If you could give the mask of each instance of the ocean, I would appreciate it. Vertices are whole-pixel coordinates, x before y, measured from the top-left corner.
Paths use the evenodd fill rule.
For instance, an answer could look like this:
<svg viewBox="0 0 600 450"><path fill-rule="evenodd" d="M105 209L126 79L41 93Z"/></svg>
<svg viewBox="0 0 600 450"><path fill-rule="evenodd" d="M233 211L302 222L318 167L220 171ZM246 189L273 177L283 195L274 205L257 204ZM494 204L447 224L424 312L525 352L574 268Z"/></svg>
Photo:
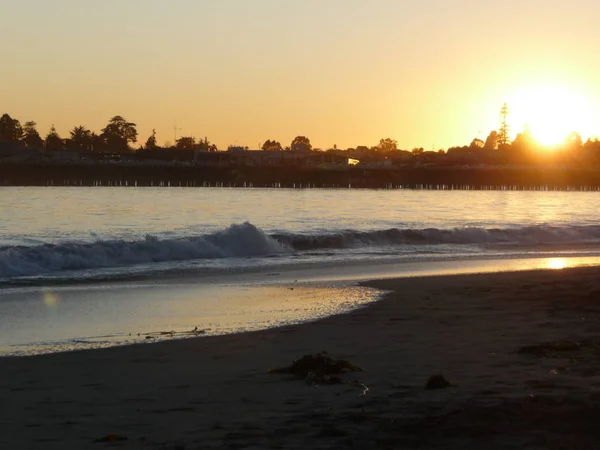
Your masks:
<svg viewBox="0 0 600 450"><path fill-rule="evenodd" d="M116 345L183 336L196 327L207 335L237 332L305 321L341 312L375 301L379 294L355 285L357 279L384 273L403 275L447 273L521 267L561 267L577 264L595 264L600 252L600 192L528 191L440 191L412 190L291 189L78 187L1 187L0 198L0 355L24 355Z"/></svg>

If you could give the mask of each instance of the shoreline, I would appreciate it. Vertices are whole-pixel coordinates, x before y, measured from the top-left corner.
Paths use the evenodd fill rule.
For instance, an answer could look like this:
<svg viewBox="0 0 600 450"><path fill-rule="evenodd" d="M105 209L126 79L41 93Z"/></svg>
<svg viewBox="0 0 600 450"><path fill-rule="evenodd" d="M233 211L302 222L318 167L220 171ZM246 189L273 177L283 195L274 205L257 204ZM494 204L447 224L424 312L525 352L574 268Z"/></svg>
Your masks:
<svg viewBox="0 0 600 450"><path fill-rule="evenodd" d="M7 394L3 403L12 407L0 409L0 443L10 448L88 448L93 440L112 433L127 437L121 448L262 448L269 447L298 448L311 445L317 448L397 448L401 446L428 448L509 448L510 441L549 448L542 443L560 442L573 449L600 439L596 427L586 427L600 405L600 328L596 324L600 318L598 267L377 280L360 283L366 286L388 291L381 300L356 310L307 323L238 334L25 357L0 358L0 387ZM350 383L317 387L287 376L267 374L267 369L287 365L304 354L324 351L363 367L365 372L342 374L343 381L357 380L370 388L366 396ZM453 385L447 389L423 390L428 377L441 372ZM541 348L540 343L577 342L570 349ZM544 354L528 354L520 349L537 347ZM509 424L505 418L517 418L529 426ZM579 419L569 425L569 415Z"/></svg>
<svg viewBox="0 0 600 450"><path fill-rule="evenodd" d="M194 278L189 274L164 279L146 280L123 280L107 283L26 286L0 289L0 326L6 337L0 341L0 358L15 356L30 356L162 341L192 334L192 330L199 330L203 336L216 336L275 328L291 324L309 323L332 315L341 314L377 300L382 294L365 287L369 279L374 280L466 275L566 268L600 266L600 256L561 255L562 257L535 257L504 259L485 259L477 258L411 262L371 261L361 265L356 260L343 265L323 264L312 266L285 266L230 272Z"/></svg>
<svg viewBox="0 0 600 450"><path fill-rule="evenodd" d="M369 278L448 275L477 273L483 267L482 273L542 269L551 269L584 266L600 265L600 246L593 244L567 245L555 244L544 249L534 248L527 252L474 253L454 255L387 256L381 259L338 259L321 261L218 268L189 267L137 274L114 275L108 274L87 277L70 274L61 277L59 272L55 275L43 275L38 278L22 277L0 280L0 291L45 287L52 288L98 286L105 284L117 285L131 283L143 285L160 283L165 284L195 283L200 281L212 283L227 283L234 274L237 280L254 282L262 277L278 275L284 280L289 281L302 278L307 281L318 281L365 280Z"/></svg>

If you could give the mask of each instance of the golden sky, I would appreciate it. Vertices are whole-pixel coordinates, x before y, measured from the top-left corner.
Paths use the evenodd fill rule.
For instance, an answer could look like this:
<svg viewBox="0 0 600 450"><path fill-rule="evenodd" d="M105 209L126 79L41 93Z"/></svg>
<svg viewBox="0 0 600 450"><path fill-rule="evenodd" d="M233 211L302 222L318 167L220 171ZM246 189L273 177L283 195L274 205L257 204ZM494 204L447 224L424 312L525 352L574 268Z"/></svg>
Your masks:
<svg viewBox="0 0 600 450"><path fill-rule="evenodd" d="M598 0L503 0L301 0L21 0L3 5L0 17L0 110L22 121L35 120L43 137L53 122L63 138L77 124L99 132L111 116L120 115L137 124L142 144L155 127L159 143L173 142L175 123L178 135L206 136L221 148L234 144L255 148L267 139L275 139L287 146L296 135L307 135L315 147L373 145L386 136L397 140L400 148L440 148L468 144L475 136L483 139L498 126L500 108L506 101L512 113L509 117L513 137L527 123L541 139L577 131L585 138L600 133L600 63L598 56L600 4Z"/></svg>

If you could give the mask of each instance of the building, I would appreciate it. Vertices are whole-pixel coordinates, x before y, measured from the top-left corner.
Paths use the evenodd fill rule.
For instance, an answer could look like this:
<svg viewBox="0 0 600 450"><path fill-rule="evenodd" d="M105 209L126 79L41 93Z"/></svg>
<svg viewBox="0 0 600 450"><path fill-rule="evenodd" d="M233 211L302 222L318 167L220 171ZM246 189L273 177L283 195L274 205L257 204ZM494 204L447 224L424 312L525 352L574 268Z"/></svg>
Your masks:
<svg viewBox="0 0 600 450"><path fill-rule="evenodd" d="M283 166L306 167L329 169L342 169L357 164L358 160L353 159L346 156L322 152L316 152L273 150L244 150L237 147L234 151L222 152L209 152L197 151L194 155L194 160L197 165L232 166L253 166L257 167L272 166Z"/></svg>

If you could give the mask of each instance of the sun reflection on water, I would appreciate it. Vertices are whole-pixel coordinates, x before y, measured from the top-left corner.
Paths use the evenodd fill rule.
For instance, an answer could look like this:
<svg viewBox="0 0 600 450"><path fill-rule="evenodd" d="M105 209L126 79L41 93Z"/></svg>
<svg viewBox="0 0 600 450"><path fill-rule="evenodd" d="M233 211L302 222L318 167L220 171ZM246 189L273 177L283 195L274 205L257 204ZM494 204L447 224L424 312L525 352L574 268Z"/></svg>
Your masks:
<svg viewBox="0 0 600 450"><path fill-rule="evenodd" d="M547 261L547 268L550 269L563 269L568 266L568 265L567 261L563 258L552 258Z"/></svg>

